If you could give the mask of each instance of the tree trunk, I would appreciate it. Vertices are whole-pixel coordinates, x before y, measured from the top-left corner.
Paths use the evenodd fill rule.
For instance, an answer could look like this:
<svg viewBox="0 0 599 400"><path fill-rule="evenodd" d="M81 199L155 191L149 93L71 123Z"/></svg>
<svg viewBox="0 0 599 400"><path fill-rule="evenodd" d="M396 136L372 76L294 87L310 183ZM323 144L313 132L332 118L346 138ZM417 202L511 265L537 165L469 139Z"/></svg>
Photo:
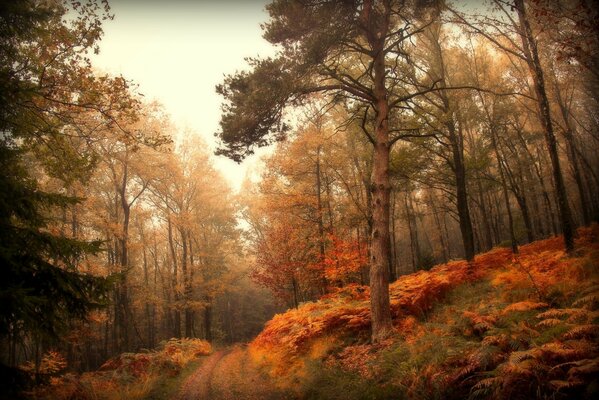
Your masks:
<svg viewBox="0 0 599 400"><path fill-rule="evenodd" d="M482 178L479 173L477 173L476 182L477 182L477 186L481 216L482 231L484 232L484 247L483 251L487 251L493 247L493 242L490 221L492 218L490 211L487 207L485 199L481 182Z"/></svg>
<svg viewBox="0 0 599 400"><path fill-rule="evenodd" d="M118 339L118 348L119 352L130 351L130 344L129 325L127 319L129 308L129 300L127 276L128 276L128 244L130 213L130 207L125 196L127 175L125 167L121 197L121 202L123 214L123 223L120 241L120 262L121 266L122 280L119 284L118 289L119 306L117 310L118 327L120 336Z"/></svg>
<svg viewBox="0 0 599 400"><path fill-rule="evenodd" d="M150 286L149 281L148 261L147 256L147 245L143 228L143 226L140 226L139 231L142 244L142 261L144 280L144 284L147 291ZM145 348L152 348L151 328L150 309L150 303L148 302L146 297L144 304L144 314L146 322L146 339L147 337Z"/></svg>
<svg viewBox="0 0 599 400"><path fill-rule="evenodd" d="M322 199L321 168L320 156L321 152L321 147L320 144L317 148L317 153L315 173L316 181L317 209L317 218L319 237L319 252L320 262L322 263L323 267L321 282L322 287L321 291L322 296L327 293L328 282L326 278L324 269L325 249L325 237L323 215Z"/></svg>
<svg viewBox="0 0 599 400"><path fill-rule="evenodd" d="M191 285L188 272L188 266L187 262L188 258L188 234L184 229L180 229L180 234L182 242L182 253L181 272L183 279L184 288L183 299L184 306L185 324L185 337L190 338L192 335L192 330L191 309L189 304L191 300Z"/></svg>
<svg viewBox="0 0 599 400"><path fill-rule="evenodd" d="M173 234L172 229L172 223L169 214L167 218L168 234L168 239L171 255L173 266L172 283L173 297L174 301L173 314L174 319L173 324L173 336L177 338L181 338L181 317L179 308L180 306L179 302L180 298L177 287L178 283L178 270L176 250L174 244Z"/></svg>
<svg viewBox="0 0 599 400"><path fill-rule="evenodd" d="M192 300L193 292L193 288L195 268L195 263L193 254L193 244L192 237L188 234L189 244L188 242L189 259L190 265L189 263L188 293L188 299ZM186 311L186 321L189 321L191 337L196 337L195 326L195 313L194 309L189 305Z"/></svg>
<svg viewBox="0 0 599 400"><path fill-rule="evenodd" d="M511 249L513 254L517 254L519 253L517 241L515 236L513 218L509 199L509 195L504 173L502 160L498 150L497 142L494 130L491 127L491 134L492 144L496 159L500 178L503 196L508 217L508 228L510 236Z"/></svg>
<svg viewBox="0 0 599 400"><path fill-rule="evenodd" d="M557 78L556 77L555 91L556 97L564 122L565 128L563 132L564 137L566 140L568 157L579 194L580 204L583 223L585 226L590 224L592 219L588 199L588 195L583 181L576 149L576 144L574 140L574 130L575 130L569 108L566 105L561 95L560 89L557 83Z"/></svg>
<svg viewBox="0 0 599 400"><path fill-rule="evenodd" d="M210 342L212 341L212 328L211 330L212 322L212 305L210 304L210 300L208 297L207 300L208 304L205 306L204 311L204 319L205 339Z"/></svg>
<svg viewBox="0 0 599 400"><path fill-rule="evenodd" d="M396 209L397 197L396 192L392 195L391 208L391 232L390 241L391 239L390 250L392 259L391 264L391 273L390 277L391 281L396 281L398 274L398 265L399 267L398 258L397 246L396 227Z"/></svg>
<svg viewBox="0 0 599 400"><path fill-rule="evenodd" d="M392 327L389 292L389 273L390 235L389 231L390 213L390 187L389 168L390 152L389 129L388 125L389 107L385 82L385 57L382 51L384 47L384 39L378 38L370 38L373 50L376 55L373 60L374 93L376 100L375 109L376 115L374 123L374 149L372 179L373 222L370 278L372 334L372 341L377 342L385 338L390 334ZM386 26L381 29L386 31Z"/></svg>
<svg viewBox="0 0 599 400"><path fill-rule="evenodd" d="M442 250L442 262L447 263L449 259L449 256L447 242L445 238L444 232L442 228L439 216L439 212L435 204L435 198L434 200L430 191L429 192L428 197L437 230Z"/></svg>
<svg viewBox="0 0 599 400"><path fill-rule="evenodd" d="M473 228L468 204L466 174L465 166L463 160L463 148L459 133L456 130L452 121L448 126L452 151L453 171L455 175L456 183L456 187L457 207L459 223L464 249L464 255L466 260L470 262L474 259L475 252Z"/></svg>
<svg viewBox="0 0 599 400"><path fill-rule="evenodd" d="M518 14L521 32L521 38L530 71L533 79L539 111L539 115L544 131L546 143L551 161L556 192L560 220L566 251L570 254L574 248L574 229L566 190L562 175L559 157L557 149L557 141L553 129L548 98L546 92L543 71L538 53L537 44L532 32L529 22L526 15L524 0L515 0L515 4Z"/></svg>
<svg viewBox="0 0 599 400"><path fill-rule="evenodd" d="M451 161L449 163L455 178L457 205L458 216L460 229L463 245L465 259L470 262L474 259L475 251L473 227L468 204L466 173L464 162L464 154L463 137L461 129L456 127L456 115L452 106L450 98L445 90L440 90L438 93L439 97L443 104L443 109L444 113L443 118L446 122L444 124L447 131L447 139L449 140L452 156ZM439 69L438 74L440 88L446 88L446 77L445 72L446 68L444 62L443 53L439 39L438 32L429 31L433 35L431 38Z"/></svg>
<svg viewBox="0 0 599 400"><path fill-rule="evenodd" d="M417 224L412 205L411 196L411 192L406 191L404 201L405 199L406 217L409 231L410 239L410 246L412 258L412 266L413 272L417 272L420 261L421 253L420 248L418 234Z"/></svg>
<svg viewBox="0 0 599 400"><path fill-rule="evenodd" d="M392 327L389 292L390 218L390 188L389 165L391 142L390 143L388 122L389 113L388 90L386 86L385 41L389 28L390 20L389 10L376 9L372 1L365 1L360 16L364 35L370 46L372 61L373 95L374 99L373 106L375 113L372 141L374 146L371 184L372 200L372 234L370 276L370 303L372 335L372 342L379 342L390 335Z"/></svg>

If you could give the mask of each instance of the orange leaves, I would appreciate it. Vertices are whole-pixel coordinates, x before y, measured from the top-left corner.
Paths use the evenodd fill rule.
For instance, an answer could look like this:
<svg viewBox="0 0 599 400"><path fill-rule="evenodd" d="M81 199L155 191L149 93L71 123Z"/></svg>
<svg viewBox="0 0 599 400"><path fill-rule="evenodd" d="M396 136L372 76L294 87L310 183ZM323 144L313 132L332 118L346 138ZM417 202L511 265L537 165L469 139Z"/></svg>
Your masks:
<svg viewBox="0 0 599 400"><path fill-rule="evenodd" d="M565 257L560 238L554 238L524 246L520 255L513 258L509 249L496 249L476 257L474 262L455 261L402 277L390 285L390 297L396 334L387 346L401 356L397 362L403 367L394 369L390 375L417 397L433 387L464 392L494 398L507 398L521 392L523 397L540 393L549 397L557 390L561 393L579 393L590 381L591 374L597 371L599 328L597 324L599 288L595 275L580 273L588 266L599 245L587 236L599 231L599 225L590 230L582 230L577 241L580 257ZM367 378L379 378L378 373L384 374L385 350L360 340L367 337L370 323L368 287L350 285L337 289L317 302L307 303L274 318L250 346L268 359L279 376L288 377L301 370L303 363L314 357L324 360L324 366L339 367ZM319 345L324 338L335 341L340 348L337 353ZM450 306L441 303L447 294L459 285L463 285L451 298ZM534 288L537 283L548 300L540 301ZM454 296L462 293L468 296L477 296L474 302ZM549 308L558 301L564 308ZM530 313L536 314L536 321L531 320ZM351 345L343 347L347 340ZM311 351L315 347L323 351ZM471 285L478 280L486 281Z"/></svg>
<svg viewBox="0 0 599 400"><path fill-rule="evenodd" d="M211 354L211 347L208 342L198 339L171 339L161 344L159 351L144 353L124 353L107 361L101 366L100 370L107 371L114 371L119 374L128 374L138 377L149 374L153 370L162 370L173 373L177 373L180 368L192 359L201 356Z"/></svg>
<svg viewBox="0 0 599 400"><path fill-rule="evenodd" d="M306 349L305 344L322 335L330 335L342 336L354 332L366 331L370 324L369 299L369 288L351 284L341 288L337 288L317 302L303 304L298 308L276 316L268 323L263 331L253 342L253 346L270 351L279 351L291 356L299 355ZM480 279L491 270L499 268L509 261L511 253L506 249L496 249L488 253L478 256L472 266L463 261L456 261L434 267L431 271L421 271L417 273L403 276L390 285L391 308L395 322L400 329L414 327L415 323L413 316L420 317L426 313L453 288L465 282ZM325 268L329 269L329 276L337 276L341 273L350 273L360 267L362 260L357 243L346 242L332 236L333 250L325 259ZM346 268L336 267L342 261L350 265Z"/></svg>
<svg viewBox="0 0 599 400"><path fill-rule="evenodd" d="M373 378L373 371L369 364L375 359L372 345L355 345L353 346L349 346L345 348L339 353L327 360L327 364L332 365L330 366L337 364L347 371L357 372L357 373L366 378Z"/></svg>
<svg viewBox="0 0 599 400"><path fill-rule="evenodd" d="M262 237L257 241L256 250L256 266L251 277L258 283L272 290L276 296L295 305L295 301L302 290L309 292L310 288L315 288L323 289L327 282L335 286L342 286L357 280L359 271L367 265L366 252L361 249L367 246L351 240L344 240L333 234L329 234L324 247L325 251L323 256L313 241L306 237L306 233L297 227L279 222L264 228ZM334 291L334 288L326 288Z"/></svg>
<svg viewBox="0 0 599 400"><path fill-rule="evenodd" d="M31 374L38 372L42 374L55 374L65 369L67 365L66 359L60 353L56 351L50 350L44 354L40 362L39 369L36 371L35 363L29 361L19 367L21 369Z"/></svg>
<svg viewBox="0 0 599 400"><path fill-rule="evenodd" d="M469 336L471 332L479 336L480 336L487 331L493 328L496 322L497 322L497 318L490 316L482 316L476 313L468 311L463 312L463 317L469 321L469 325L468 332L464 333Z"/></svg>
<svg viewBox="0 0 599 400"><path fill-rule="evenodd" d="M548 304L543 302L521 301L522 302L513 303L503 309L502 314L507 314L511 312L519 312L528 311L548 307Z"/></svg>
<svg viewBox="0 0 599 400"><path fill-rule="evenodd" d="M340 288L331 288L329 293L321 297L321 300L326 299L344 298L349 301L352 300L368 300L370 295L370 290L368 286L364 286L356 284L349 284Z"/></svg>
<svg viewBox="0 0 599 400"><path fill-rule="evenodd" d="M367 263L365 251L361 251L361 248L367 246L356 241L346 241L331 233L328 237L330 245L322 262L324 269L325 277L330 281L345 281L349 275L358 273Z"/></svg>
<svg viewBox="0 0 599 400"><path fill-rule="evenodd" d="M293 296L297 296L299 282L311 279L311 272L306 268L312 261L314 256L308 242L301 236L301 232L288 225L279 224L266 227L261 239L257 242L256 261L257 265L252 274L252 278L258 283L272 290L275 295L281 299L290 300Z"/></svg>
<svg viewBox="0 0 599 400"><path fill-rule="evenodd" d="M198 339L173 339L161 343L158 350L145 353L124 353L105 362L98 371L84 373L80 375L68 374L54 379L50 387L39 387L35 398L61 399L84 398L105 398L104 394L111 393L124 393L141 392L140 396L130 396L136 398L142 398L152 388L151 384L160 374L177 375L183 366L197 357L210 354L212 349L208 342ZM54 365L54 371L59 367L64 368L63 358L57 353L50 351L48 360L54 360L47 366Z"/></svg>
<svg viewBox="0 0 599 400"><path fill-rule="evenodd" d="M542 298L547 295L549 288L559 283L572 294L576 293L578 281L585 278L584 265L589 262L593 263L592 256L598 251L598 245L593 240L599 230L599 226L595 225L592 227L579 229L579 236L576 241L579 251L588 254L583 258L575 258L567 257L563 249L563 238L555 237L525 245L520 247L520 254L515 256L511 263L504 264L509 268L496 273L492 283L497 286L503 286L506 293L515 290L528 289Z"/></svg>

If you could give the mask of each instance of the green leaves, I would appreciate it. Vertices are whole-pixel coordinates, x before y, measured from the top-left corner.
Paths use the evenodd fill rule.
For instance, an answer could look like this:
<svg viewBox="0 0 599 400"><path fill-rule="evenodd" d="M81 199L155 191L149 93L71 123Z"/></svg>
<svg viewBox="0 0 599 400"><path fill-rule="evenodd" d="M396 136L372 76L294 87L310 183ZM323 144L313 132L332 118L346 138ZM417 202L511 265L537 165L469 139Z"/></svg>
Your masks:
<svg viewBox="0 0 599 400"><path fill-rule="evenodd" d="M79 271L79 264L86 253L97 253L100 249L100 241L86 242L64 237L50 231L47 227L46 209L72 204L78 200L57 194L50 194L39 191L35 183L20 164L17 152L7 148L5 144L0 143L0 168L3 172L0 176L0 279L2 285L0 292L0 335L17 334L22 331L38 333L49 336L57 336L62 329L66 328L71 318L84 318L90 310L104 304L111 279L88 275Z"/></svg>
<svg viewBox="0 0 599 400"><path fill-rule="evenodd" d="M222 141L217 154L229 157L240 163L246 156L253 154L253 148L268 145L274 140L279 140L284 138L289 126L282 121L284 107L293 94L294 82L287 63L281 58L273 59L269 58L264 60L249 60L254 69L251 73L243 72L227 76L223 84L217 86L217 92L225 97L226 101L222 108L223 113L220 124L221 130L216 135Z"/></svg>

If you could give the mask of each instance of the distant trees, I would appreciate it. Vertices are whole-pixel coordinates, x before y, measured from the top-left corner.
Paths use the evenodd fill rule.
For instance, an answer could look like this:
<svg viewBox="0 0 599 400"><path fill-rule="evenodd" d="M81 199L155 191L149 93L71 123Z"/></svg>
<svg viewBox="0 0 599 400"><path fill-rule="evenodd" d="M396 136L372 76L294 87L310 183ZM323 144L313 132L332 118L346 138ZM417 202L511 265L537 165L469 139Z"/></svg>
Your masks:
<svg viewBox="0 0 599 400"><path fill-rule="evenodd" d="M403 111L410 100L435 88L412 79L417 76L405 70L412 68L409 54L410 40L430 22L429 10L420 2L372 1L357 2L321 1L301 2L282 0L271 3L268 7L271 19L265 26L265 36L270 42L281 46L281 51L276 59L252 60L252 72L229 76L216 90L226 98L219 136L222 141L221 153L239 161L251 153L254 146L264 145L285 134L286 126L283 117L286 106L304 100L306 96L315 93L325 93L329 104L344 101L353 108L353 118L361 119L364 133L373 146L372 178L370 190L372 194L372 240L370 250L370 270L372 334L375 341L389 334L391 323L388 290L390 267L389 209L390 205L389 155L393 144L413 130L398 122L404 118Z"/></svg>
<svg viewBox="0 0 599 400"><path fill-rule="evenodd" d="M588 224L596 208L598 159L591 153L597 149L596 98L588 89L596 78L591 71L593 40L583 40L579 50L570 38L596 34L585 1L560 2L560 6L537 1L495 2L487 9L452 10L434 1L414 11L411 4L390 1L336 2L274 1L268 8L272 19L265 25L265 37L281 49L275 59L250 61L251 71L228 76L217 89L225 98L219 136L222 142L220 152L239 161L256 147L287 138L266 161L261 183L247 195L265 202L250 200L248 214L255 232L253 239L259 278L273 289L291 297L291 287L324 287L333 291L330 279L320 276L312 261L332 251L331 243L322 240L322 234L333 231L345 240L357 240L371 256L370 265L374 341L386 332L386 278L459 256L472 261L476 253L498 245L509 245L516 254L519 244L563 232L567 251L572 249L575 224ZM298 121L302 111L316 107L321 111ZM292 297L307 300L318 294L300 291ZM367 282L356 275L340 284Z"/></svg>
<svg viewBox="0 0 599 400"><path fill-rule="evenodd" d="M101 32L101 20L112 17L104 3L38 3L21 0L0 6L0 133L0 281L0 361L13 367L29 359L39 363L46 349L61 349L72 368L91 369L116 353L152 347L165 338L187 336L226 341L244 340L256 333L277 308L266 292L250 282L250 275L291 307L350 285L371 285L372 340L380 340L391 331L388 289L389 279L459 257L472 260L476 253L496 246L510 246L516 254L519 244L564 232L566 248L572 249L574 227L595 221L599 213L599 127L597 107L596 41L584 39L597 34L585 0L560 1L558 5L540 1L495 2L494 8L471 14L426 1L307 1L277 0L267 7L271 15L264 35L281 50L276 58L250 61L252 70L228 76L218 90L224 97L219 153L240 161L256 147L279 141L258 178L247 179L240 195L235 197L211 163L207 147L193 132L179 132L158 104L143 104L128 80L94 73L86 52L94 49Z"/></svg>
<svg viewBox="0 0 599 400"><path fill-rule="evenodd" d="M250 282L237 227L235 199L223 179L211 165L205 143L195 139L196 133L179 134L158 104L143 104L131 83L121 77L104 76L94 71L87 53L97 50L102 21L113 18L106 2L38 2L19 0L0 5L0 250L0 304L0 361L2 365L1 391L19 389L4 373L4 365L14 368L28 360L39 366L46 350L55 349L65 355L69 369L92 369L117 353L153 347L166 338L186 336L230 341L246 339L258 332L262 324L275 310L270 297Z"/></svg>
<svg viewBox="0 0 599 400"><path fill-rule="evenodd" d="M0 338L3 350L1 362L13 367L22 360L20 347L27 340L32 344L29 357L39 366L43 343L56 339L72 326L74 320L86 318L90 311L106 303L109 281L95 272L86 262L86 256L99 253L101 242L95 238L76 238L61 230L58 216L75 207L81 200L61 188L46 184L48 180L57 179L65 182L80 178L92 167L93 157L78 145L91 138L95 130L110 125L115 119L135 112L136 102L130 95L122 78L100 77L94 75L85 54L94 47L101 32L100 20L109 16L109 9L93 3L78 6L68 23L64 18L68 8L60 3L38 3L26 1L15 1L0 6L0 147L1 171L0 247L2 288L1 296ZM46 169L46 175L42 174L38 167ZM1 391L15 389L9 386Z"/></svg>

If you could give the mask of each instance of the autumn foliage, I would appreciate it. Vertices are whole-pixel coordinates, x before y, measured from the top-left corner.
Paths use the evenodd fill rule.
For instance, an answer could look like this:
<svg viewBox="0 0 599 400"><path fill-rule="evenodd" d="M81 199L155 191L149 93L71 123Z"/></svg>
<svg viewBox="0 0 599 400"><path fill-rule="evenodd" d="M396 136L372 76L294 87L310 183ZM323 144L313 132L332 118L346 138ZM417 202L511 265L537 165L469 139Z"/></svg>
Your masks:
<svg viewBox="0 0 599 400"><path fill-rule="evenodd" d="M599 326L597 322L599 303L599 278L597 271L599 256L599 226L579 229L575 255L568 258L564 252L562 237L556 237L522 246L520 254L513 256L509 249L499 248L478 256L471 265L463 261L455 261L402 277L392 284L390 290L395 333L385 342L374 345L369 342L369 294L367 286L349 285L315 302L305 303L298 308L275 316L250 346L252 356L264 365L281 384L290 386L298 379L306 384L318 374L309 372L316 362L320 376L336 369L357 377L363 385L373 384L370 380L375 378L378 386L391 386L395 394L403 393L410 398L520 398L581 396L596 389L599 366Z"/></svg>
<svg viewBox="0 0 599 400"><path fill-rule="evenodd" d="M171 339L161 343L156 351L150 351L142 353L124 353L105 362L98 371L77 374L69 373L58 375L67 365L62 356L56 352L50 351L42 360L42 373L50 377L48 384L36 387L34 392L28 394L33 398L46 399L128 399L145 398L160 377L177 375L191 361L212 352L210 344L204 340L196 339Z"/></svg>

